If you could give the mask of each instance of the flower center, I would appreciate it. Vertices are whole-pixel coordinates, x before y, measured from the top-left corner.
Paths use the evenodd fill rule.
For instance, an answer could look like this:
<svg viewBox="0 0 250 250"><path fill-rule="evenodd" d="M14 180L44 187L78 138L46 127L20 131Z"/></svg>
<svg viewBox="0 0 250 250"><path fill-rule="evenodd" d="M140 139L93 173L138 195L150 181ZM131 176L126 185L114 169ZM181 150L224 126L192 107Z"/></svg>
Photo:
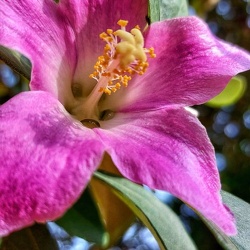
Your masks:
<svg viewBox="0 0 250 250"><path fill-rule="evenodd" d="M94 68L94 72L88 76L98 81L94 88L85 101L83 106L87 107L83 115L88 118L93 118L93 115L96 111L98 103L103 94L110 95L123 87L127 87L129 82L135 74L143 75L150 64L147 61L147 57L155 58L156 56L153 48L144 48L144 39L142 34L138 25L131 30L130 32L126 31L126 27L129 21L120 20L116 23L120 26L120 29L113 31L112 29L108 29L104 32L100 34L100 37L106 44L104 48L103 55L99 56Z"/></svg>

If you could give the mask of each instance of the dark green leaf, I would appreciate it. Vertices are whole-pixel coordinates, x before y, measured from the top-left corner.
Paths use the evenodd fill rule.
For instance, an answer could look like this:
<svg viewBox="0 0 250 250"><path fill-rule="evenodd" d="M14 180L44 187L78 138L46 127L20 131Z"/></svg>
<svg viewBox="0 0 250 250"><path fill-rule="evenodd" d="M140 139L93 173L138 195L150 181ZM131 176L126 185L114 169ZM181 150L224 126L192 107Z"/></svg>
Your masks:
<svg viewBox="0 0 250 250"><path fill-rule="evenodd" d="M202 219L212 232L218 241L224 249L231 250L249 250L250 248L250 204L249 204L237 197L224 191L222 191L222 195L223 201L231 210L234 214L236 219L238 232L236 236L230 237L221 232L218 228L205 218L201 215L200 215Z"/></svg>
<svg viewBox="0 0 250 250"><path fill-rule="evenodd" d="M172 18L182 16L187 16L188 14L188 5L187 0L149 0L149 15L148 13L151 22L155 22L158 21Z"/></svg>
<svg viewBox="0 0 250 250"><path fill-rule="evenodd" d="M72 236L76 236L81 237L91 242L94 242L100 245L105 245L107 241L107 234L99 217L98 211L95 204L87 188L82 196L73 207L69 209L63 217L55 222L60 226Z"/></svg>
<svg viewBox="0 0 250 250"><path fill-rule="evenodd" d="M55 239L51 236L49 231L46 225L39 224L35 224L35 225L31 227L25 228L19 231L13 233L7 237L3 238L2 243L0 249L3 250L55 250L59 250L59 248L57 244Z"/></svg>
<svg viewBox="0 0 250 250"><path fill-rule="evenodd" d="M182 224L176 214L167 206L161 202L151 193L147 191L142 187L138 185L133 183L128 180L121 177L104 174L105 173L95 172L94 177L102 181L107 185L111 187L116 195L124 201L134 212L138 217L151 231L160 245L161 249L165 249L176 250L183 249L187 250L196 248L186 232Z"/></svg>
<svg viewBox="0 0 250 250"><path fill-rule="evenodd" d="M27 79L30 80L31 72L31 64L29 60L25 57L19 53L6 48L2 46L0 46L0 60L2 60L4 62L14 70L18 73L23 76Z"/></svg>

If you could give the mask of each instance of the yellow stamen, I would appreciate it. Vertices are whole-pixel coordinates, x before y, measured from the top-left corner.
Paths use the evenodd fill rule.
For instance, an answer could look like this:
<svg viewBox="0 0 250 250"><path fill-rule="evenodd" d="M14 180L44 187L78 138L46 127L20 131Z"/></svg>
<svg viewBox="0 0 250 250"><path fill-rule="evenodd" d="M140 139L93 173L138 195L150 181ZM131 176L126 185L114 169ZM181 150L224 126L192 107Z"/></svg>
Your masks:
<svg viewBox="0 0 250 250"><path fill-rule="evenodd" d="M107 34L109 34L109 35L113 33L113 30L111 29L107 29Z"/></svg>
<svg viewBox="0 0 250 250"><path fill-rule="evenodd" d="M129 22L125 20L120 20L116 23L122 28L115 31L108 29L104 32L100 34L100 38L107 43L104 48L104 52L102 56L99 56L97 61L94 67L95 71L88 76L97 80L98 82L96 87L99 92L105 93L109 95L113 92L115 92L123 86L127 87L129 82L134 74L143 75L146 71L149 65L147 58L155 58L156 56L153 48L144 48L144 39L142 34L138 25L133 28L129 33L125 28Z"/></svg>
<svg viewBox="0 0 250 250"><path fill-rule="evenodd" d="M117 23L118 25L122 27L126 27L128 23L128 21L126 20L119 20Z"/></svg>
<svg viewBox="0 0 250 250"><path fill-rule="evenodd" d="M104 32L103 32L98 36L102 39L105 39L109 36Z"/></svg>

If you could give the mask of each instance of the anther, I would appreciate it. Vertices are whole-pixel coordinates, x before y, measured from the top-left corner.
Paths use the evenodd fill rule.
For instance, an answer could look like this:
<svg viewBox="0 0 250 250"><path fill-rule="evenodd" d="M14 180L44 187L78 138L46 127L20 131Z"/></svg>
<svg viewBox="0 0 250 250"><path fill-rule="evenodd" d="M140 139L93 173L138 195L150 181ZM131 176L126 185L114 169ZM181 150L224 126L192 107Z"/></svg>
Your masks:
<svg viewBox="0 0 250 250"><path fill-rule="evenodd" d="M103 32L98 36L102 39L105 39L109 36L104 32Z"/></svg>
<svg viewBox="0 0 250 250"><path fill-rule="evenodd" d="M126 27L128 23L128 21L126 20L119 20L117 23L118 25L122 27Z"/></svg>
<svg viewBox="0 0 250 250"><path fill-rule="evenodd" d="M113 33L113 30L111 29L107 29L107 34L109 34L109 35Z"/></svg>

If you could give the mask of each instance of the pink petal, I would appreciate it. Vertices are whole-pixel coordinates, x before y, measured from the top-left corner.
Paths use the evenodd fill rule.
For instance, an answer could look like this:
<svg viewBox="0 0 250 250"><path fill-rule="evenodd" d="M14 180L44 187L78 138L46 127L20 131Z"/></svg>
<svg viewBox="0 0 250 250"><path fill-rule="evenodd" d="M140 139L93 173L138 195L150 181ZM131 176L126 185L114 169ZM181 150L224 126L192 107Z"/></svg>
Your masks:
<svg viewBox="0 0 250 250"><path fill-rule="evenodd" d="M0 235L6 235L15 230L17 230L37 222L45 222L49 220L53 220L61 216L78 198L87 184L93 172L98 166L102 158L103 150L103 146L99 143L95 134L92 130L83 127L80 122L73 120L60 103L50 95L47 92L24 92L13 98L2 106L0 110L0 129L1 133L0 150L0 173Z"/></svg>
<svg viewBox="0 0 250 250"><path fill-rule="evenodd" d="M241 49L226 43L218 39L213 36L204 22L195 17L184 17L151 24L146 35L146 47L154 47L157 57L149 61L150 64L147 72L144 76L136 78L129 86L127 90L129 93L127 98L122 105L125 110L134 109L154 109L163 106L173 105L178 106L187 106L204 103L222 91L229 81L231 77L239 73L250 69L250 55Z"/></svg>
<svg viewBox="0 0 250 250"><path fill-rule="evenodd" d="M89 76L94 70L93 68L98 56L102 55L105 44L99 37L100 34L108 29L118 29L121 27L117 23L121 18L129 21L127 28L129 30L138 24L143 29L146 25L146 18L148 11L148 0L128 0L124 1L102 0L95 1L83 0L61 0L59 4L65 14L68 18L77 35L76 43L78 54L78 60L76 72L74 79L74 82L79 83L87 83L82 86L84 91L88 93L96 82L93 79L92 85Z"/></svg>
<svg viewBox="0 0 250 250"><path fill-rule="evenodd" d="M164 190L171 193L190 205L216 224L221 230L230 235L236 232L233 216L222 204L220 193L220 182L218 172L215 161L214 150L209 140L204 127L200 123L197 118L184 109L174 109L170 110L161 110L144 113L118 113L114 119L106 122L106 130L96 130L108 148L107 152L111 155L113 161L123 176L135 182L148 185L151 188Z"/></svg>
<svg viewBox="0 0 250 250"><path fill-rule="evenodd" d="M53 0L35 0L20 0L16 1L8 0L2 0L0 6L1 25L0 30L0 44L20 52L30 59L32 63L32 77L30 85L32 90L43 90L48 91L64 103L73 97L71 90L71 80L75 64L76 51L73 43L74 37L64 16L59 11L58 5Z"/></svg>

